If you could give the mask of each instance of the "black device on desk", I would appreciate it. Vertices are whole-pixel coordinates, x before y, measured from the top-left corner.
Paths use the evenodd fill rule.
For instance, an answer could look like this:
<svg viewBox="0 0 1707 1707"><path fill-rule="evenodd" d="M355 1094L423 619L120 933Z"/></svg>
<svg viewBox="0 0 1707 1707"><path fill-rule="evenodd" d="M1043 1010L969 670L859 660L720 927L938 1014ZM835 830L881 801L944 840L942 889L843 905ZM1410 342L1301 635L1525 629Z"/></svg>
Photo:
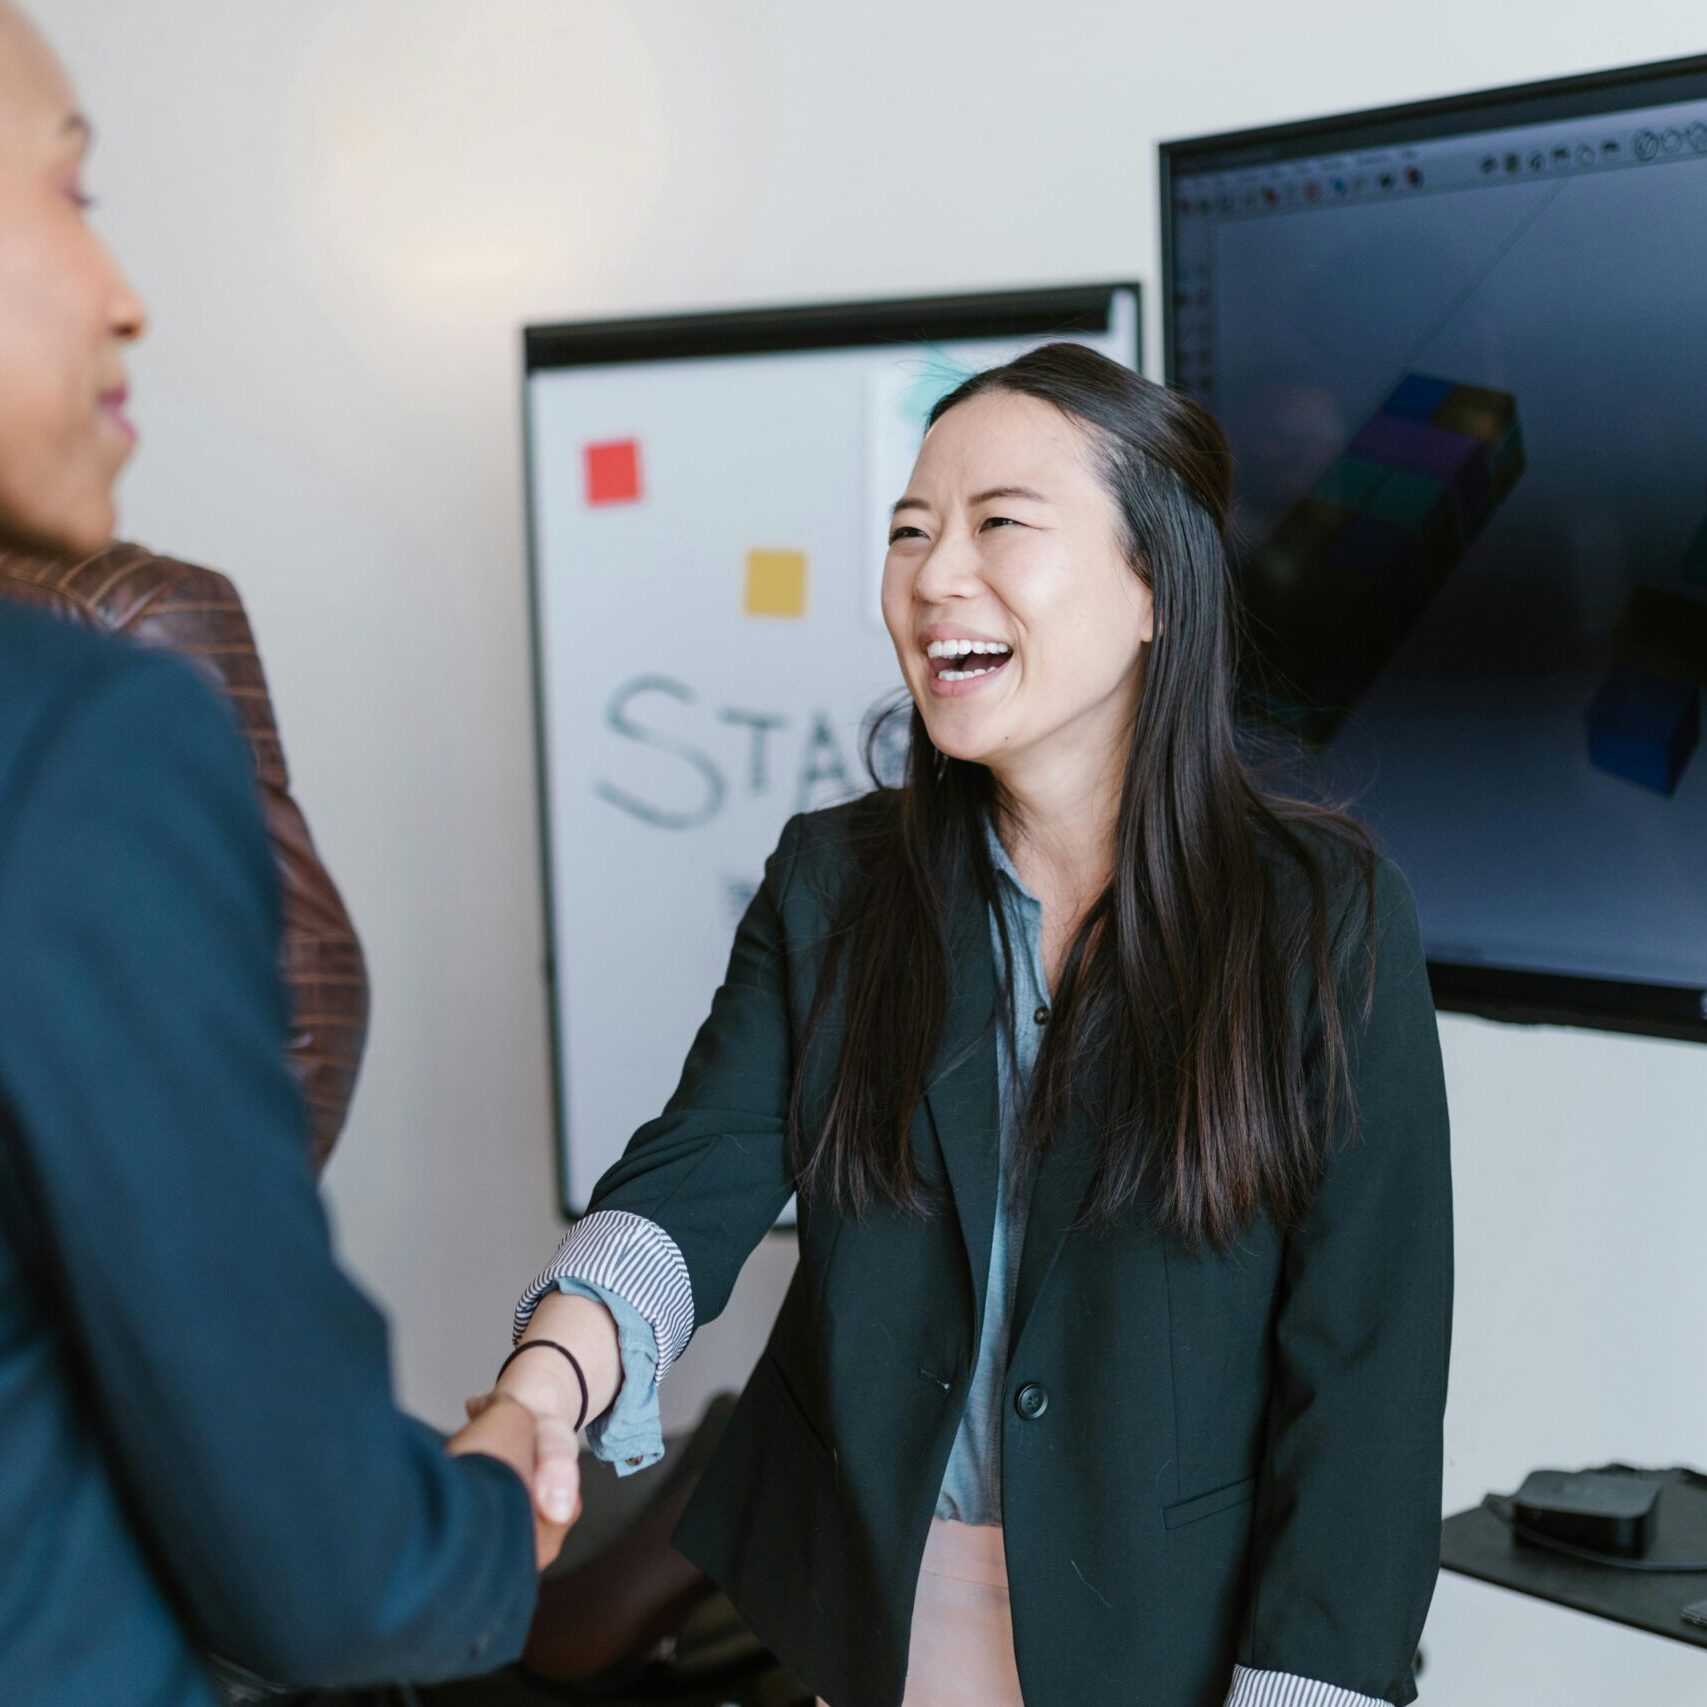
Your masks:
<svg viewBox="0 0 1707 1707"><path fill-rule="evenodd" d="M1561 1544L1579 1556L1601 1555L1607 1563L1640 1559L1647 1552L1653 1536L1660 1482L1643 1477L1587 1471L1538 1470L1530 1473L1512 1500L1512 1527L1519 1540L1529 1545L1550 1546Z"/></svg>
<svg viewBox="0 0 1707 1707"><path fill-rule="evenodd" d="M1614 1463L1583 1471L1536 1471L1514 1496L1488 1495L1479 1507L1446 1518L1442 1533L1441 1567L1635 1628L1707 1649L1707 1601L1699 1599L1707 1569L1707 1476L1687 1468L1645 1469Z"/></svg>

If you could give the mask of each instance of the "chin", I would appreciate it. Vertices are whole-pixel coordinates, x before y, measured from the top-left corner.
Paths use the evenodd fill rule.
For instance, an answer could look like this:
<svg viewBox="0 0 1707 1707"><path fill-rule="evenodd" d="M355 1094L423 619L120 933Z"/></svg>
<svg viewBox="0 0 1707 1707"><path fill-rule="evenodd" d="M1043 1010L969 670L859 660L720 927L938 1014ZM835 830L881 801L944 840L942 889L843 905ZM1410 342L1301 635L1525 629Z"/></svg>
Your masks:
<svg viewBox="0 0 1707 1707"><path fill-rule="evenodd" d="M73 557L90 556L106 548L112 541L116 527L116 509L109 499L52 515L0 515L0 543L23 553L44 557Z"/></svg>
<svg viewBox="0 0 1707 1707"><path fill-rule="evenodd" d="M983 732L972 729L955 730L933 727L927 719L926 728L933 745L947 757L967 763L987 764L994 751L993 743Z"/></svg>

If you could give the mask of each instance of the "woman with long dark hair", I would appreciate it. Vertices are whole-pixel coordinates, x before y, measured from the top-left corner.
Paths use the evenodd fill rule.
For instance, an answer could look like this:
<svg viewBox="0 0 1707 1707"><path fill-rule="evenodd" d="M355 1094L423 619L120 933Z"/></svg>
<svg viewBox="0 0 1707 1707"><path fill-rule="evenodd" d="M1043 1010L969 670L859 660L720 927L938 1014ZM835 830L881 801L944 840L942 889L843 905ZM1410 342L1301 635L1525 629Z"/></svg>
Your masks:
<svg viewBox="0 0 1707 1707"><path fill-rule="evenodd" d="M789 1667L835 1707L1148 1702L1160 1707L1410 1702L1413 1658L1435 1577L1452 1274L1447 1119L1434 1018L1409 888L1350 818L1265 791L1235 742L1227 552L1231 457L1205 410L1083 348L1062 343L972 378L938 404L892 530L882 599L913 710L905 781L789 823L736 939L728 974L663 1115L640 1130L518 1313L519 1344L498 1385L540 1417L542 1508L573 1500L575 1431L631 1467L657 1457L655 1384L699 1323L721 1311L746 1255L797 1191L802 1259L768 1346L677 1536Z"/></svg>

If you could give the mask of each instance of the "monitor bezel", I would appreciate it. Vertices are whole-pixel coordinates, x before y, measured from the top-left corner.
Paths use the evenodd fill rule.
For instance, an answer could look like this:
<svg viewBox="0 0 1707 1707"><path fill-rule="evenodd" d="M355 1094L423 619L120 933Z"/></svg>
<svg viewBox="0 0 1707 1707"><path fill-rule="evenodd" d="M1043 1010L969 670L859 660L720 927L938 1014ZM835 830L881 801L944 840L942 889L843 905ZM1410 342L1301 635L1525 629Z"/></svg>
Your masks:
<svg viewBox="0 0 1707 1707"><path fill-rule="evenodd" d="M1160 302L1164 379L1176 383L1174 180L1188 172L1272 163L1351 148L1391 147L1449 136L1707 97L1707 53L1273 124L1172 139L1159 144L1157 183L1161 265L1156 287ZM1438 1008L1510 1023L1550 1024L1707 1043L1707 988L1565 974L1489 964L1431 959L1428 972Z"/></svg>

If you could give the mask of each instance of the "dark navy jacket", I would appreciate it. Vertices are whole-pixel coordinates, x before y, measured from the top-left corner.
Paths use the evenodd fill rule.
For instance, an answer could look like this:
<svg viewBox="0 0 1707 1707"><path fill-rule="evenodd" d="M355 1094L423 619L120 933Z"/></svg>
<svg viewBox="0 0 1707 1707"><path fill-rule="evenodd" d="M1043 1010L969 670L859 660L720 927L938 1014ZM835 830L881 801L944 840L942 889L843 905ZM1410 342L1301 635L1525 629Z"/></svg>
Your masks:
<svg viewBox="0 0 1707 1707"><path fill-rule="evenodd" d="M229 715L179 662L125 648L32 612L0 609L0 1697L13 1707L106 1703L167 1707L212 1700L199 1655L208 1648L281 1681L335 1684L480 1672L519 1653L534 1603L531 1519L522 1482L491 1458L447 1459L438 1436L394 1408L383 1320L336 1267L309 1169L305 1106L285 1064L286 1011L277 971L278 905L250 764Z"/></svg>

